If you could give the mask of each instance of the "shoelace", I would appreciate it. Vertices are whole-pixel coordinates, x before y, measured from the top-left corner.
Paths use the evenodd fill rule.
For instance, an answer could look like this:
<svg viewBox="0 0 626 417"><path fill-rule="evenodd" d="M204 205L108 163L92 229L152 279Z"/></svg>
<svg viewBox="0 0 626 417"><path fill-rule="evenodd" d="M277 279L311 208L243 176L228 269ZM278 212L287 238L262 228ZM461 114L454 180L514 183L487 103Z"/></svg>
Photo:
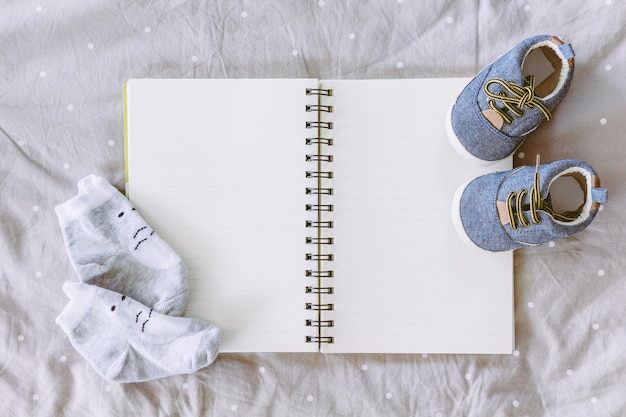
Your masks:
<svg viewBox="0 0 626 417"><path fill-rule="evenodd" d="M491 109L501 115L505 122L509 124L513 122L513 118L508 114L507 110L519 117L524 116L523 107L532 108L538 107L546 118L548 122L551 118L551 114L547 107L535 96L534 89L534 76L531 75L526 78L528 84L524 86L520 86L512 82L508 82L499 78L489 79L484 86L484 92L490 98L489 105ZM505 89L496 94L490 91L489 88L493 83L501 86ZM499 101L505 106L502 108L497 106L495 101ZM507 95L504 90L510 94L511 95Z"/></svg>
<svg viewBox="0 0 626 417"><path fill-rule="evenodd" d="M540 175L539 171L540 165L540 155L536 156L536 165L533 184L530 191L530 204L529 209L531 213L531 218L534 224L541 224L541 219L538 215L538 211L544 211L557 220L563 222L567 222L575 220L579 216L579 211L567 213L559 213L554 211L548 202L541 198L540 183ZM529 227L530 223L525 217L524 212L523 199L529 192L524 187L518 192L510 191L507 197L506 205L508 210L511 228L518 231L519 226L517 222L524 227ZM515 214L517 214L517 220L516 219Z"/></svg>
<svg viewBox="0 0 626 417"><path fill-rule="evenodd" d="M510 225L513 230L517 230L519 226L518 226L515 215L516 213L519 224L525 227L529 227L530 224L524 215L523 200L528 193L529 192L523 187L517 194L514 190L509 192L506 203L510 220ZM540 162L540 158L537 154L536 165L534 176L534 182L530 192L530 210L533 223L540 224L541 222L537 212L542 209L543 201L540 196L540 176L539 172Z"/></svg>

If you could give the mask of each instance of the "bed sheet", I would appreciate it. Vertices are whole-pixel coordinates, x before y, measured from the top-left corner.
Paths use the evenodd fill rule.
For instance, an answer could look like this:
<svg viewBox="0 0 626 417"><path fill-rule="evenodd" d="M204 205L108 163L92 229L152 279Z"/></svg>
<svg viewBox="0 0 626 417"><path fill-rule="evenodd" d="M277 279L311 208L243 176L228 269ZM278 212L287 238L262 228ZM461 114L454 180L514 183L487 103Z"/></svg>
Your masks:
<svg viewBox="0 0 626 417"><path fill-rule="evenodd" d="M549 2L542 0L478 0L424 2L415 0L143 1L116 0L55 1L9 0L0 4L0 414L6 416L210 415L287 416L626 416L626 212L625 181L626 7L623 0L580 0ZM122 85L130 78L293 78L401 78L470 76L525 37L541 33L555 34L572 43L576 52L576 71L572 87L550 123L544 124L514 155L515 164L532 164L538 152L544 162L565 158L583 159L596 169L610 193L609 200L590 227L574 237L515 252L516 350L510 355L428 355L221 354L213 365L191 375L176 376L145 383L119 384L102 379L73 348L54 320L68 301L61 288L65 281L77 280L65 250L54 207L76 194L76 181L90 173L100 174L122 191L124 184Z"/></svg>

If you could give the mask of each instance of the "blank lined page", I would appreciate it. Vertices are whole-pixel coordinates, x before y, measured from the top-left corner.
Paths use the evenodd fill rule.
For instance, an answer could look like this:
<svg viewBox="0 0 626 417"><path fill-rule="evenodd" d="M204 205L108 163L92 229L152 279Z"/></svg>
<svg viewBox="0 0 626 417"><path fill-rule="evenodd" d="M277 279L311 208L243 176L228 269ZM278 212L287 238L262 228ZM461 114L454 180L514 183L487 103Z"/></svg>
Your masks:
<svg viewBox="0 0 626 417"><path fill-rule="evenodd" d="M306 87L317 88L316 80L131 80L127 86L128 196L146 220L185 261L189 270L189 302L185 315L213 322L222 329L221 351L314 351L318 346L304 342L311 329L305 328L305 257L305 162L307 130L304 123L312 117L305 112L305 105L317 98L305 96Z"/></svg>
<svg viewBox="0 0 626 417"><path fill-rule="evenodd" d="M491 253L467 247L458 237L451 222L451 201L457 187L482 173L510 169L511 158L494 167L480 168L459 157L447 141L444 124L446 111L469 79L420 79L422 80L334 81L323 82L324 88L333 88L334 96L326 100L335 110L326 118L333 122L333 164L334 276L329 283L334 287L332 318L335 326L325 333L334 337L334 343L324 346L324 352L451 353L510 353L513 349L513 276L512 253Z"/></svg>

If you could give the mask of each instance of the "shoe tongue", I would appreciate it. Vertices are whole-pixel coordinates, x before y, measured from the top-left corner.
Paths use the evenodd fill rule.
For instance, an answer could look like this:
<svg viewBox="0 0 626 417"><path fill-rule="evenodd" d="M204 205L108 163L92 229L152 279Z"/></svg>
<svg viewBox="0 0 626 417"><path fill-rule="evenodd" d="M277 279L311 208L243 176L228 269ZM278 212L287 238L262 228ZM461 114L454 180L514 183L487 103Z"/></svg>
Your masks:
<svg viewBox="0 0 626 417"><path fill-rule="evenodd" d="M553 210L552 203L552 197L550 193L548 193L546 197L542 199L541 203L541 207L549 209L551 211Z"/></svg>
<svg viewBox="0 0 626 417"><path fill-rule="evenodd" d="M581 210L571 210L560 212L554 210L552 203L551 196L549 195L544 199L542 201L542 206L541 210L546 214L550 216L554 220L561 222L569 222L574 220L579 217Z"/></svg>
<svg viewBox="0 0 626 417"><path fill-rule="evenodd" d="M548 193L546 197L542 199L541 200L540 206L540 210L554 218L554 209L552 201L552 197L550 193Z"/></svg>
<svg viewBox="0 0 626 417"><path fill-rule="evenodd" d="M508 82L512 82L520 86L524 87L528 84L527 80L521 70L519 72L515 72L511 74L510 73L507 79Z"/></svg>

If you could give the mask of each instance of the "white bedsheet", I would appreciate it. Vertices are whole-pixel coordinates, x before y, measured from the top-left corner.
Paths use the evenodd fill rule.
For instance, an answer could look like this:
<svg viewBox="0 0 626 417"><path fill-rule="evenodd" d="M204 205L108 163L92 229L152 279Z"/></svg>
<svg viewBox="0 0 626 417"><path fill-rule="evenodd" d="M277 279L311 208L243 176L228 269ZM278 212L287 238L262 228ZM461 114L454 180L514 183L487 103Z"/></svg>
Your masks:
<svg viewBox="0 0 626 417"><path fill-rule="evenodd" d="M246 415L251 416L626 416L626 186L625 142L626 7L623 0L578 0L554 2L535 0L423 2L412 0L342 1L115 1L95 0L50 2L26 0L2 2L0 12L0 416ZM213 365L195 374L172 377L148 383L121 385L103 380L73 348L54 320L68 301L60 288L65 280L76 280L65 249L53 207L76 194L76 181L91 173L100 174L122 190L124 178L122 84L132 77L237 78L247 77L394 78L470 76L525 37L541 33L555 34L572 43L577 54L573 86L551 122L541 127L515 155L515 164L533 164L538 152L544 162L565 158L581 158L596 168L611 198L589 228L577 236L515 253L516 351L508 356L257 354L222 354Z"/></svg>

